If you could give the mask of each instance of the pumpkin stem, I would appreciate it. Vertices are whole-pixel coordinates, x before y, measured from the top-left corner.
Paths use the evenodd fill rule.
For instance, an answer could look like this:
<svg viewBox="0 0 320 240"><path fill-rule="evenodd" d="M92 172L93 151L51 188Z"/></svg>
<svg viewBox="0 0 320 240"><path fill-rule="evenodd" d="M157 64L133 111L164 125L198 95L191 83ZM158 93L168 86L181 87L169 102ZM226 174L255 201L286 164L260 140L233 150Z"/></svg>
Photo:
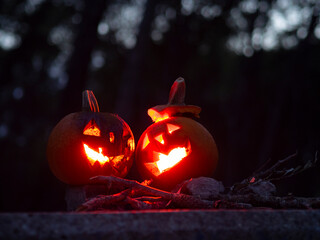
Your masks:
<svg viewBox="0 0 320 240"><path fill-rule="evenodd" d="M185 82L183 78L179 77L180 78L176 79L171 88L169 96L168 105L185 105L185 88L186 90Z"/></svg>
<svg viewBox="0 0 320 240"><path fill-rule="evenodd" d="M90 90L86 90L82 92L82 111L88 111L95 112L99 112L99 106L97 100L94 95L92 91Z"/></svg>

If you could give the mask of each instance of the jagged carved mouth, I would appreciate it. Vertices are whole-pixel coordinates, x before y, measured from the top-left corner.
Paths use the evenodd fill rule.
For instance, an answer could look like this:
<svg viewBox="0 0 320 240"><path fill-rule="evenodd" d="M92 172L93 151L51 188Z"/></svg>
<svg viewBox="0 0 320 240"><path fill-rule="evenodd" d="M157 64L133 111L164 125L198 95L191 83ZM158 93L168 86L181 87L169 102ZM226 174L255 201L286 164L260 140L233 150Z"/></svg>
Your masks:
<svg viewBox="0 0 320 240"><path fill-rule="evenodd" d="M88 146L87 144L83 144L85 152L86 155L88 160L91 165L92 166L96 164L100 164L101 166L107 163L109 163L111 166L116 167L125 157L124 155L112 156L107 156L103 154L103 151L101 147L98 148L98 151L96 151Z"/></svg>
<svg viewBox="0 0 320 240"><path fill-rule="evenodd" d="M153 158L155 161L153 162L145 163L145 165L149 170L150 172L156 176L158 176L164 172L168 171L170 169L178 164L186 157L191 153L191 146L189 140L187 146L181 147L176 147L170 150L171 151L167 154L166 154L159 152L154 151L153 154Z"/></svg>

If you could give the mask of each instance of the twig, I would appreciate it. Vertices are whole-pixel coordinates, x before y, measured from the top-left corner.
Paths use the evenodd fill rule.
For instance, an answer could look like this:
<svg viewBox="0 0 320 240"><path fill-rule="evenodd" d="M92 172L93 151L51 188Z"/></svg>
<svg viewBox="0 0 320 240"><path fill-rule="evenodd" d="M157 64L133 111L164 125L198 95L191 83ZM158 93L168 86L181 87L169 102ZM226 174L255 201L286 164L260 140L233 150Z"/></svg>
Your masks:
<svg viewBox="0 0 320 240"><path fill-rule="evenodd" d="M112 192L118 191L120 193L104 196L98 196L89 200L77 209L77 211L88 211L102 209L118 209L121 207L126 210L128 206L132 209L158 209L170 207L181 208L191 208L206 209L210 208L227 209L246 209L254 207L263 207L280 209L287 208L303 209L320 208L320 198L306 198L289 196L285 197L279 197L254 193L242 194L240 190L250 185L292 176L314 166L318 158L318 152L316 152L314 158L302 166L288 169L280 167L287 163L292 159L297 156L297 153L293 154L282 160L280 160L268 169L264 171L257 172L252 176L233 186L228 194L221 194L212 201L207 201L195 196L188 195L180 193L181 189L176 193L169 192L147 186L136 181L124 179L118 177L108 176L98 176L91 179L91 184L103 184Z"/></svg>
<svg viewBox="0 0 320 240"><path fill-rule="evenodd" d="M258 181L272 181L279 180L293 176L302 172L314 166L316 163L318 159L318 151L316 151L315 154L314 158L306 163L302 166L298 166L294 168L288 168L290 169L284 168L286 167L280 168L280 167L286 164L290 161L297 156L297 152L291 155L284 159L278 161L268 169L267 170L254 173L251 177L245 179L239 183L235 183L230 189L231 189L231 193L236 193L240 190L248 186L249 185ZM266 166L266 164L263 165Z"/></svg>
<svg viewBox="0 0 320 240"><path fill-rule="evenodd" d="M271 161L271 158L268 159L268 160L263 163L260 167L253 172L253 176L254 176L258 173L262 171Z"/></svg>
<svg viewBox="0 0 320 240"><path fill-rule="evenodd" d="M129 188L136 194L144 196L149 196L160 197L164 200L172 201L175 206L183 208L212 208L212 203L200 199L200 198L184 194L172 193L161 190L147 186L141 184L136 181L123 179L121 178L110 176L98 176L91 179L93 183L105 184L109 186L113 186L119 187L120 184L124 188Z"/></svg>
<svg viewBox="0 0 320 240"><path fill-rule="evenodd" d="M171 193L161 190L147 186L143 185L138 182L133 180L123 179L118 177L110 176L97 176L90 179L90 183L94 184L98 183L107 185L110 188L118 188L124 190L130 188L134 190L136 194L138 193L142 195L145 194L150 196L161 197L164 199L169 200L172 198Z"/></svg>
<svg viewBox="0 0 320 240"><path fill-rule="evenodd" d="M136 197L135 199L140 201L149 202L153 202L166 201L164 200L160 197L153 197L147 196L144 196L140 197Z"/></svg>
<svg viewBox="0 0 320 240"><path fill-rule="evenodd" d="M126 203L127 203L135 210L144 210L151 209L155 208L153 204L144 202L136 199L134 199L130 197L126 197L125 202Z"/></svg>
<svg viewBox="0 0 320 240"><path fill-rule="evenodd" d="M297 152L293 154L284 159L280 160L277 162L272 166L268 169L264 171L260 172L253 176L254 177L257 179L266 179L270 178L270 176L276 172L274 171L282 165L288 162L292 159L296 157L297 156Z"/></svg>
<svg viewBox="0 0 320 240"><path fill-rule="evenodd" d="M76 211L89 211L106 208L107 207L110 205L123 201L128 195L130 192L130 190L126 190L119 193L111 195L99 195L94 198L91 199L81 205Z"/></svg>

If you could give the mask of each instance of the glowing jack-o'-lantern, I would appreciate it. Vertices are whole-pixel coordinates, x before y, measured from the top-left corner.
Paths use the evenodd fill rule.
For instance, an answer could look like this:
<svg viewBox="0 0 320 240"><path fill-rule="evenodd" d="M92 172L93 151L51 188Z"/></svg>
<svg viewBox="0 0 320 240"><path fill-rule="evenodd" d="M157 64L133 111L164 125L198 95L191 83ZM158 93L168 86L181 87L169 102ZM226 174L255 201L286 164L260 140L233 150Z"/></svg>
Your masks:
<svg viewBox="0 0 320 240"><path fill-rule="evenodd" d="M183 79L179 77L174 83L170 92L169 101L167 105L158 105L148 110L148 114L155 123L148 127L141 136L137 145L136 154L136 161L139 172L146 179L153 179L153 185L168 190L184 180L194 177L205 176L211 177L217 165L218 157L218 151L214 140L210 133L199 123L189 117L199 117L200 107L184 104L185 92L185 83Z"/></svg>
<svg viewBox="0 0 320 240"><path fill-rule="evenodd" d="M56 177L67 184L76 185L84 184L88 183L90 177L98 175L112 175L120 177L126 176L132 164L134 148L134 138L128 125L119 116L109 113L105 113L99 112L99 107L95 97L91 91L83 91L82 112L72 113L63 118L53 129L49 138L47 149L47 158L51 169Z"/></svg>

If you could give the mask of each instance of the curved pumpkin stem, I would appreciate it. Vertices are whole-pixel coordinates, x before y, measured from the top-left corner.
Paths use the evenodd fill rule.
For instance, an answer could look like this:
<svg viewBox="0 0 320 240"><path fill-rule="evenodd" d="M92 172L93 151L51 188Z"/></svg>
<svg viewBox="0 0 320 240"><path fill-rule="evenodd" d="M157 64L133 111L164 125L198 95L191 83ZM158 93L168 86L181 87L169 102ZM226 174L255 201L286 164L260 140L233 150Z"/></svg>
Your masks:
<svg viewBox="0 0 320 240"><path fill-rule="evenodd" d="M88 111L95 112L99 112L99 106L97 100L94 95L92 91L90 90L86 90L82 92L82 111Z"/></svg>
<svg viewBox="0 0 320 240"><path fill-rule="evenodd" d="M186 87L185 82L183 78L179 77L180 78L176 79L171 88L169 96L168 103L165 105L158 105L148 109L148 114L154 122L158 122L168 118L174 116L182 115L190 117L190 116L199 117L199 113L201 112L201 108L197 106L191 105L186 105L184 101L185 99L185 95Z"/></svg>
<svg viewBox="0 0 320 240"><path fill-rule="evenodd" d="M185 82L183 78L179 77L179 78L175 80L175 81L171 88L168 101L168 105L185 105L185 95L186 87Z"/></svg>

